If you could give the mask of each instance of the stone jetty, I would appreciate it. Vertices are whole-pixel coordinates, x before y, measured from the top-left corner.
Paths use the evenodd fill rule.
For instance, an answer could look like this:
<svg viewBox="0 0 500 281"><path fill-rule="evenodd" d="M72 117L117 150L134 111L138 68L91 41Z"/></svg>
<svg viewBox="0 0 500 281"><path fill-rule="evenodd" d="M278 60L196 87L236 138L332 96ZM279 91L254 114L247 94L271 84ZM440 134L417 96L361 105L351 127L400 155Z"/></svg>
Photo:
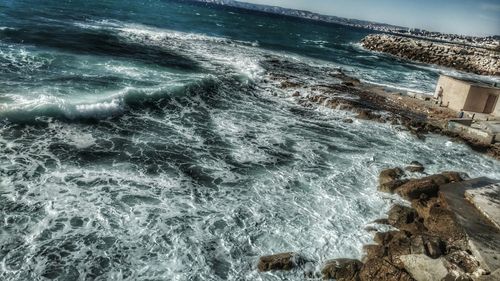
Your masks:
<svg viewBox="0 0 500 281"><path fill-rule="evenodd" d="M396 56L400 58L419 62L444 66L467 72L470 72L482 75L500 75L500 52L474 47L455 44L440 43L431 41L400 36L381 34L374 34L366 36L362 41L362 45L367 49L385 53Z"/></svg>

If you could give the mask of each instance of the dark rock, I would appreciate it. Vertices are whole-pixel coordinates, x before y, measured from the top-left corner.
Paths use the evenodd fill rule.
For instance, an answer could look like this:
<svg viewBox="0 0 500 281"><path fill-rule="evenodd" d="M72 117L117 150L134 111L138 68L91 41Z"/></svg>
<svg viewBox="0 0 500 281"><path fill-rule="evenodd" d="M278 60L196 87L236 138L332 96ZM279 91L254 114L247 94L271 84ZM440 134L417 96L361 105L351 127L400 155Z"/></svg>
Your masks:
<svg viewBox="0 0 500 281"><path fill-rule="evenodd" d="M432 236L424 235L426 236L422 236L425 249L425 254L430 257L434 259L435 259L442 256L446 254L446 244L440 237L436 236Z"/></svg>
<svg viewBox="0 0 500 281"><path fill-rule="evenodd" d="M425 169L425 167L420 163L416 161L414 161L410 163L411 164L404 169L410 172L419 173L423 173Z"/></svg>
<svg viewBox="0 0 500 281"><path fill-rule="evenodd" d="M344 119L343 122L346 123L353 123L354 121L352 119L348 118L346 119Z"/></svg>
<svg viewBox="0 0 500 281"><path fill-rule="evenodd" d="M260 257L259 261L258 266L259 271L262 272L276 270L284 270L288 271L293 269L304 264L305 263L304 259L295 253L290 252L288 253L282 253L273 255L265 256Z"/></svg>
<svg viewBox="0 0 500 281"><path fill-rule="evenodd" d="M457 172L452 172L452 171L450 172L444 172L440 174L444 176L450 181L448 182L460 182L464 180L464 179L461 174Z"/></svg>
<svg viewBox="0 0 500 281"><path fill-rule="evenodd" d="M431 179L423 178L424 179L411 180L399 187L396 191L398 195L407 200L419 199L423 193L424 194L429 197L436 197L439 190L439 186L436 182Z"/></svg>
<svg viewBox="0 0 500 281"><path fill-rule="evenodd" d="M378 114L372 112L372 111L361 109L363 110L360 110L357 116L358 119L367 120L371 120L380 119L381 116Z"/></svg>
<svg viewBox="0 0 500 281"><path fill-rule="evenodd" d="M429 213L431 208L434 207L438 207L442 206L440 201L437 197L433 197L429 198L425 196L421 196L421 198L413 200L412 201L412 206L417 212L419 216L425 220L429 218Z"/></svg>
<svg viewBox="0 0 500 281"><path fill-rule="evenodd" d="M389 223L388 219L376 219L378 220L374 220L373 223L375 223L385 225L389 225Z"/></svg>
<svg viewBox="0 0 500 281"><path fill-rule="evenodd" d="M417 212L412 208L399 205L394 205L388 213L388 221L390 225L401 230L407 231L413 234L417 234L422 233L426 231L425 227L423 223L423 219L419 217Z"/></svg>
<svg viewBox="0 0 500 281"><path fill-rule="evenodd" d="M300 92L297 91L293 93L292 96L295 97L299 97L300 96Z"/></svg>
<svg viewBox="0 0 500 281"><path fill-rule="evenodd" d="M322 270L323 279L325 280L334 279L338 281L360 281L359 273L364 264L358 260L348 259L335 259L337 260L328 261L325 265Z"/></svg>

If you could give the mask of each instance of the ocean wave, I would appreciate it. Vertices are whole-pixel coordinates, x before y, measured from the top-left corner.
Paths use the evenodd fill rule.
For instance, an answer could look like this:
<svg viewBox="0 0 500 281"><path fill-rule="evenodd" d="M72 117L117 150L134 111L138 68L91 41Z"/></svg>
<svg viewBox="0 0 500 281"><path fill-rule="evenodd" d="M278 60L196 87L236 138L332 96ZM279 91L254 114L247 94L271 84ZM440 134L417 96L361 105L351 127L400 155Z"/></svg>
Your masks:
<svg viewBox="0 0 500 281"><path fill-rule="evenodd" d="M73 24L81 28L92 29L103 29L113 32L124 41L140 45L157 47L186 55L200 62L204 67L213 71L221 70L221 66L225 66L224 71L228 72L228 67L237 73L241 74L250 79L258 79L263 72L258 63L262 56L262 52L258 49L259 43L258 41L251 42L231 39L195 33L190 33L177 31L139 24L133 24L116 21L91 21L87 22L76 22Z"/></svg>
<svg viewBox="0 0 500 281"><path fill-rule="evenodd" d="M53 61L53 57L35 52L33 52L24 47L18 45L10 44L0 44L0 73L11 73L28 72L32 72L45 67L49 66Z"/></svg>
<svg viewBox="0 0 500 281"><path fill-rule="evenodd" d="M36 121L39 117L50 117L63 120L74 121L93 119L104 119L125 114L129 111L134 110L143 111L149 107L161 106L161 101L169 100L179 97L189 97L190 94L199 94L211 91L221 82L211 77L183 84L167 84L154 87L148 87L140 88L128 86L120 90L102 94L97 97L79 94L75 94L77 100L67 97L59 97L48 94L39 94L30 96L26 96L15 94L8 94L4 95L6 102L0 104L0 120L6 120L19 123Z"/></svg>

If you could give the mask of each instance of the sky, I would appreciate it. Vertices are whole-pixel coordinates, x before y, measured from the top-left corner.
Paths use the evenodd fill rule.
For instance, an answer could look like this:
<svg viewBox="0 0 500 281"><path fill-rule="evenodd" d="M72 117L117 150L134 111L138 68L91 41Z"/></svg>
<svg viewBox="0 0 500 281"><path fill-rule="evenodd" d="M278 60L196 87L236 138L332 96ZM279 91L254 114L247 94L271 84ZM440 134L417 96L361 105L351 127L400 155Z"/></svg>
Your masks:
<svg viewBox="0 0 500 281"><path fill-rule="evenodd" d="M385 23L448 33L483 36L488 35L500 35L500 0L238 0L244 2L257 3L311 11L323 14Z"/></svg>

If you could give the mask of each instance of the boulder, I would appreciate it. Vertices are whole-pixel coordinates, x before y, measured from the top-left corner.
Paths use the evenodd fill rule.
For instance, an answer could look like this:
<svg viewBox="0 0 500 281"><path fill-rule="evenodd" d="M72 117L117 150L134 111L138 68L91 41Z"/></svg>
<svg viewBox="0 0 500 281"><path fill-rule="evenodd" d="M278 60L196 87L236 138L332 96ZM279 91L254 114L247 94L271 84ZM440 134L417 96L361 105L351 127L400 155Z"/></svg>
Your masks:
<svg viewBox="0 0 500 281"><path fill-rule="evenodd" d="M439 185L434 180L426 178L421 179L411 180L404 184L397 189L396 192L398 195L407 200L419 199L423 195L430 197L436 197L438 193L439 189Z"/></svg>
<svg viewBox="0 0 500 281"><path fill-rule="evenodd" d="M326 280L334 279L338 281L360 281L359 275L360 271L364 264L358 260L350 259L335 259L337 260L328 261L325 265L322 270L323 279Z"/></svg>
<svg viewBox="0 0 500 281"><path fill-rule="evenodd" d="M304 259L297 254L292 252L282 253L273 255L265 256L260 257L258 265L258 270L261 272L276 270L284 270L288 271L293 269L304 264L305 263Z"/></svg>
<svg viewBox="0 0 500 281"><path fill-rule="evenodd" d="M402 169L398 168L393 168L391 169L386 169L382 171L381 172L379 176L379 185L380 185L394 181L399 179L404 175L404 171Z"/></svg>

